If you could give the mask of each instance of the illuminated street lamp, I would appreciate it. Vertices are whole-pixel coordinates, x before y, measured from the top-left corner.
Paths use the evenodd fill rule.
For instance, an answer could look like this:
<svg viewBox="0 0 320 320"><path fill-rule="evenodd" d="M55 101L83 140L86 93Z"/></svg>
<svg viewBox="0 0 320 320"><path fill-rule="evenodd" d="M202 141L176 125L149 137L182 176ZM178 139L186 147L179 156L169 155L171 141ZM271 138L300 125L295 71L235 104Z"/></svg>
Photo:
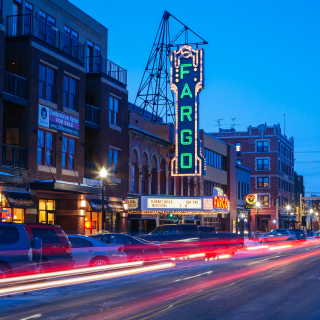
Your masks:
<svg viewBox="0 0 320 320"><path fill-rule="evenodd" d="M106 217L104 207L105 187L105 183L107 175L108 174L106 169L103 167L100 171L100 175L102 183L102 217L102 229L105 230L106 230Z"/></svg>

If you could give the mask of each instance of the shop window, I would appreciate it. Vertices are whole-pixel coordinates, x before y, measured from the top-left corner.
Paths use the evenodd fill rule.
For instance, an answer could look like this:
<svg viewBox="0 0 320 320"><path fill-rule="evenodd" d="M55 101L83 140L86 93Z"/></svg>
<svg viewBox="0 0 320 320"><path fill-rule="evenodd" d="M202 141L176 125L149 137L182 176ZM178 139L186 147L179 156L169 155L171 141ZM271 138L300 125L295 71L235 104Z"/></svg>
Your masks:
<svg viewBox="0 0 320 320"><path fill-rule="evenodd" d="M15 208L10 208L10 207L6 205L7 206L3 207L2 214L2 222L6 222L23 223L25 222L25 209Z"/></svg>
<svg viewBox="0 0 320 320"><path fill-rule="evenodd" d="M53 102L55 102L56 98L56 71L52 68L43 64L39 64L39 97L46 100Z"/></svg>
<svg viewBox="0 0 320 320"><path fill-rule="evenodd" d="M55 156L54 158L55 150L55 136L53 133L43 130L39 129L38 132L38 141L37 156L37 160L38 164L50 166L52 167L55 166Z"/></svg>
<svg viewBox="0 0 320 320"><path fill-rule="evenodd" d="M19 146L20 146L20 129L18 128L7 128L6 133L6 144L10 145Z"/></svg>
<svg viewBox="0 0 320 320"><path fill-rule="evenodd" d="M55 222L55 211L56 207L55 200L48 200L40 199L39 202L39 221L40 223L49 224L54 224Z"/></svg>
<svg viewBox="0 0 320 320"><path fill-rule="evenodd" d="M114 177L118 177L119 175L119 151L114 149L109 148L109 172L110 176Z"/></svg>
<svg viewBox="0 0 320 320"><path fill-rule="evenodd" d="M119 116L119 106L120 102L119 99L116 98L112 96L110 96L109 99L109 123L114 125L119 126L120 125Z"/></svg>
<svg viewBox="0 0 320 320"><path fill-rule="evenodd" d="M66 75L64 75L63 84L63 107L73 110L77 111L77 103L78 85L78 81L71 77Z"/></svg>
<svg viewBox="0 0 320 320"><path fill-rule="evenodd" d="M257 180L257 187L260 188L269 188L269 177L258 177Z"/></svg>
<svg viewBox="0 0 320 320"><path fill-rule="evenodd" d="M62 168L71 170L75 170L76 168L76 140L70 137L63 136L62 141Z"/></svg>

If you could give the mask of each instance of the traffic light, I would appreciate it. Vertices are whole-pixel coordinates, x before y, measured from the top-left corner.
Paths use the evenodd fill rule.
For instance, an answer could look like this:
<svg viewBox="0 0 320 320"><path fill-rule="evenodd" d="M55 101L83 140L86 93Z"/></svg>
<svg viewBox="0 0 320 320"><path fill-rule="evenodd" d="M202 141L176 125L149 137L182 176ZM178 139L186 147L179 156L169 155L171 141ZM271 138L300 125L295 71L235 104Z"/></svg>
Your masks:
<svg viewBox="0 0 320 320"><path fill-rule="evenodd" d="M272 201L272 205L275 206L277 206L275 205L279 202L278 201L277 199L273 199Z"/></svg>
<svg viewBox="0 0 320 320"><path fill-rule="evenodd" d="M172 219L173 218L173 214L169 214L169 219Z"/></svg>

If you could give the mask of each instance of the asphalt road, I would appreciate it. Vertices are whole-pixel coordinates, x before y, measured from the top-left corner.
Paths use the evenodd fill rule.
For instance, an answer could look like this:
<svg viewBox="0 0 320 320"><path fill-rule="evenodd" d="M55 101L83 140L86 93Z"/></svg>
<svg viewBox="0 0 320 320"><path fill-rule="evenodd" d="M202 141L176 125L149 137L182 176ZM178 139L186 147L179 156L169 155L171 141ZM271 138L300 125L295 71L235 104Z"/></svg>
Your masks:
<svg viewBox="0 0 320 320"><path fill-rule="evenodd" d="M75 319L132 319L235 319L320 319L320 244L310 246L298 246L285 250L268 251L260 253L237 254L230 259L218 261L207 261L202 260L177 262L176 266L166 270L122 277L66 287L38 291L0 298L0 319L50 319L54 320Z"/></svg>

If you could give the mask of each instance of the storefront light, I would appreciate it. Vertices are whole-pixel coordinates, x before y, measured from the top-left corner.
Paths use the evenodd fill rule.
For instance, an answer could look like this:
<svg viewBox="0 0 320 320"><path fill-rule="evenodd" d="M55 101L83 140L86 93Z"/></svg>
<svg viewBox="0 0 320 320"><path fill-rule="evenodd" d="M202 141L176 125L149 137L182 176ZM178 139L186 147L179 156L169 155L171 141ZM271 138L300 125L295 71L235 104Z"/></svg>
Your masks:
<svg viewBox="0 0 320 320"><path fill-rule="evenodd" d="M86 207L86 200L81 200L80 203L80 207L81 209L85 209Z"/></svg>

